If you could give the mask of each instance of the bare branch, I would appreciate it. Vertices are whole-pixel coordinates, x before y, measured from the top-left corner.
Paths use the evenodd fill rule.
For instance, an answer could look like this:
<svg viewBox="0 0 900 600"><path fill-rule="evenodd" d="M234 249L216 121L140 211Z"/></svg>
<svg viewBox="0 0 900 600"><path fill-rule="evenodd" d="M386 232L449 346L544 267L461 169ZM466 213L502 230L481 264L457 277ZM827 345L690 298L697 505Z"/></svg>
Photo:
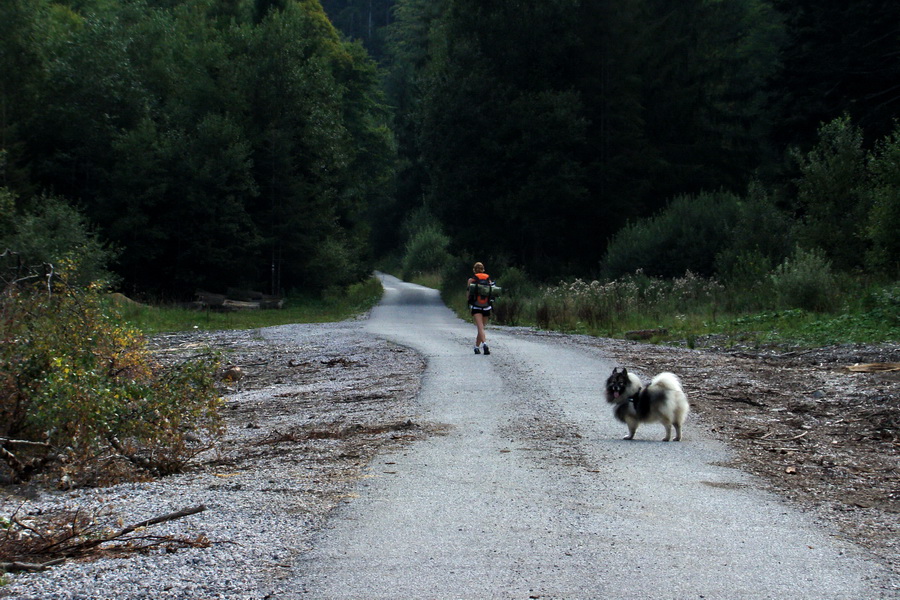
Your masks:
<svg viewBox="0 0 900 600"><path fill-rule="evenodd" d="M150 519L129 526L113 534L101 538L89 540L73 546L67 549L68 554L85 551L105 543L116 539L131 533L138 529L178 519L187 516L193 515L206 510L205 505L199 505L194 507L188 508Z"/></svg>
<svg viewBox="0 0 900 600"><path fill-rule="evenodd" d="M20 445L33 446L43 447L48 448L50 447L49 443L45 442L38 442L26 440L20 440L2 437L0 437L0 444Z"/></svg>
<svg viewBox="0 0 900 600"><path fill-rule="evenodd" d="M0 562L0 571L11 573L12 572L38 572L46 570L51 567L63 563L67 558L59 558L42 563L7 562Z"/></svg>

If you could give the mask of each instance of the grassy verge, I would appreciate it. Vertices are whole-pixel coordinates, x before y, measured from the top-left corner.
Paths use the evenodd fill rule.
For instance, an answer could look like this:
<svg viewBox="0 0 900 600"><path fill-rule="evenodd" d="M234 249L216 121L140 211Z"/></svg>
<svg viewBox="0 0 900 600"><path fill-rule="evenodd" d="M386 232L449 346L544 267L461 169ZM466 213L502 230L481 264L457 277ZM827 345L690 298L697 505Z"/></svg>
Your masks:
<svg viewBox="0 0 900 600"><path fill-rule="evenodd" d="M194 329L211 330L236 329L248 329L294 323L316 323L341 321L365 312L374 306L381 299L382 289L379 280L372 278L364 282L353 285L345 290L335 290L319 296L295 296L287 299L284 308L277 310L252 310L225 312L209 310L197 310L175 307L136 305L132 304L120 305L119 311L128 323L148 334L170 331L181 331Z"/></svg>
<svg viewBox="0 0 900 600"><path fill-rule="evenodd" d="M541 329L614 338L635 338L657 343L681 344L692 348L704 345L711 339L718 346L809 348L844 343L879 343L900 341L900 283L882 283L850 282L834 288L829 310L810 310L792 305L791 299L777 294L774 290L761 287L752 291L731 289L716 282L687 274L684 278L667 281L642 277L632 277L606 283L577 281L548 287L524 286L525 293L505 294L495 302L493 323L533 327ZM464 292L444 287L443 299L461 318L468 319Z"/></svg>
<svg viewBox="0 0 900 600"><path fill-rule="evenodd" d="M435 289L439 289L441 284L441 277L439 273L428 273L426 274L419 274L411 279L411 283Z"/></svg>
<svg viewBox="0 0 900 600"><path fill-rule="evenodd" d="M857 310L850 312L823 314L811 313L798 308L781 311L772 311L740 316L707 328L708 333L720 335L733 342L760 347L775 345L792 345L802 347L815 347L847 343L874 343L895 342L900 340L900 329L895 318L892 324L879 310ZM676 337L690 342L692 331Z"/></svg>

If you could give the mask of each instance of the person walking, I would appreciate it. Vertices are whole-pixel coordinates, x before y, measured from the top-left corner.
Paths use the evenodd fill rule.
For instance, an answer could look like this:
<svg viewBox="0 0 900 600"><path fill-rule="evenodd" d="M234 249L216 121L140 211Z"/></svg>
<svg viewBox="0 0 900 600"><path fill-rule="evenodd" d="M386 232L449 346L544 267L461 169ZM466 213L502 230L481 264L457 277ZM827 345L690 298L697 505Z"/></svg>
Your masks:
<svg viewBox="0 0 900 600"><path fill-rule="evenodd" d="M477 333L473 353L489 355L491 351L486 343L485 327L490 317L492 308L491 286L493 282L485 271L484 265L480 262L476 262L473 267L474 276L467 281L468 300L472 316L477 328Z"/></svg>

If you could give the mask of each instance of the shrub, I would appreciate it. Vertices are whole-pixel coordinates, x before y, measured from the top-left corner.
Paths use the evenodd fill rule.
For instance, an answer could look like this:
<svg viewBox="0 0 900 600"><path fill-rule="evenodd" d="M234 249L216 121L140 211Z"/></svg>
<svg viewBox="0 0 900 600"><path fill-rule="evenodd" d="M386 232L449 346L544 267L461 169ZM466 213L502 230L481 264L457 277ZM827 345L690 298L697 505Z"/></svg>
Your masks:
<svg viewBox="0 0 900 600"><path fill-rule="evenodd" d="M76 288L68 284L66 274L74 269L64 267L61 273L46 271L31 283L6 283L0 296L0 439L0 457L14 480L23 482L40 475L73 485L106 483L122 478L169 474L181 470L196 453L203 451L223 431L214 379L216 364L213 357L205 357L166 369L154 362L140 333L122 324L104 303L101 287Z"/></svg>
<svg viewBox="0 0 900 600"><path fill-rule="evenodd" d="M440 272L450 257L448 250L450 239L437 226L429 225L413 235L407 243L403 263L403 273L404 279L408 279L416 275L434 272Z"/></svg>
<svg viewBox="0 0 900 600"><path fill-rule="evenodd" d="M723 308L729 312L768 309L772 308L772 295L769 291L771 287L770 277L773 267L771 259L757 250L739 252L728 256L728 266L723 268L721 272L723 279L726 283L728 293L723 295Z"/></svg>
<svg viewBox="0 0 900 600"><path fill-rule="evenodd" d="M775 266L781 263L791 253L793 246L793 223L788 215L778 208L760 185L751 185L747 197L739 201L737 209L737 219L726 246L715 256L715 269L718 276L732 286L739 288L745 288L757 286Z"/></svg>
<svg viewBox="0 0 900 600"><path fill-rule="evenodd" d="M831 263L820 250L804 250L798 247L790 258L777 267L771 278L779 305L784 308L797 308L817 312L826 312L834 309L837 301L836 278L833 272Z"/></svg>
<svg viewBox="0 0 900 600"><path fill-rule="evenodd" d="M712 275L715 270L715 258L721 251L729 246L731 234L739 215L739 197L726 192L710 193L706 192L695 196L681 196L673 200L665 210L653 217L629 224L614 235L608 246L603 262L603 271L607 278L614 279L641 269L649 275L663 277L676 277L689 270L704 276Z"/></svg>
<svg viewBox="0 0 900 600"><path fill-rule="evenodd" d="M876 317L889 326L896 328L900 327L900 283L895 282L874 295L874 307L871 312Z"/></svg>
<svg viewBox="0 0 900 600"><path fill-rule="evenodd" d="M515 267L511 267L504 270L500 276L496 278L497 284L502 287L503 297L516 297L523 298L532 294L536 291L536 287L530 280L525 272L521 269Z"/></svg>
<svg viewBox="0 0 900 600"><path fill-rule="evenodd" d="M498 285L502 288L502 294L495 302L493 312L494 322L507 325L517 325L521 322L525 308L526 300L536 293L536 288L530 281L524 271L515 267L511 267L502 272L501 276L496 280Z"/></svg>
<svg viewBox="0 0 900 600"><path fill-rule="evenodd" d="M325 291L334 287L343 289L352 284L366 279L372 271L361 261L352 248L353 244L343 239L339 236L332 236L321 243L317 246L315 264L319 267L309 274L309 280L313 289Z"/></svg>
<svg viewBox="0 0 900 600"><path fill-rule="evenodd" d="M741 289L755 287L766 278L771 271L775 264L780 264L786 257L781 257L778 263L773 264L771 259L758 249L748 250L740 250L730 249L717 256L718 271L725 281L729 283L732 287Z"/></svg>
<svg viewBox="0 0 900 600"><path fill-rule="evenodd" d="M112 275L106 270L107 264L115 257L116 252L104 244L92 230L85 217L75 208L62 199L54 196L45 196L37 199L36 207L14 218L12 230L4 237L0 237L0 244L17 253L23 264L29 265L65 261L71 265L77 265L77 272L68 274L75 284L84 284L100 280L111 281Z"/></svg>

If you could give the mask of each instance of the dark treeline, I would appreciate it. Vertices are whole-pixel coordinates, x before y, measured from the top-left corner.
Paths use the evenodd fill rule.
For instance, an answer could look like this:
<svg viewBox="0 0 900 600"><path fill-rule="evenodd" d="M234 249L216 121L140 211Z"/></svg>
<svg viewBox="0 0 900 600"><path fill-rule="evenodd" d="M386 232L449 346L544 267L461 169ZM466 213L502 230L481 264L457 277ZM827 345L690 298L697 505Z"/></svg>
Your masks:
<svg viewBox="0 0 900 600"><path fill-rule="evenodd" d="M381 203L390 190L393 148L375 65L360 44L343 41L317 0L5 0L0 9L0 143L4 152L3 184L6 197L12 196L21 223L61 196L78 205L119 256L113 266L127 291L182 298L201 288L248 287L265 291L316 289L357 280L370 271L367 207ZM31 259L46 258L36 251Z"/></svg>
<svg viewBox="0 0 900 600"><path fill-rule="evenodd" d="M764 195L799 226L815 211L816 193L797 199L796 179L803 178L804 155L818 143L820 126L849 115L848 128L863 128L862 147L870 148L892 132L900 107L900 4L884 0L868 2L787 2L763 0L639 0L635 2L556 0L551 2L398 0L389 33L387 90L391 104L398 109L395 124L401 158L397 204L400 213L422 205L434 216L458 253L483 257L499 264L522 266L538 278L598 274L609 242L628 223L656 215L678 196L714 193L746 194L750 185L767 187ZM869 216L847 196L844 215L857 219L851 236L857 238Z"/></svg>
<svg viewBox="0 0 900 600"><path fill-rule="evenodd" d="M688 266L708 274L729 270L752 254L774 266L796 244L823 249L839 267L896 267L893 250L900 176L890 166L899 145L894 120L900 113L900 3L887 0L851 2L795 0L550 0L542 2L461 0L60 0L5 0L0 6L0 209L0 239L22 242L30 231L54 231L46 205L59 217L61 197L98 229L74 237L92 248L105 239L126 292L187 296L198 288L252 287L274 292L321 288L358 279L370 270L375 258L418 247L522 268L539 279L618 273L644 265L662 276ZM681 251L691 238L717 240L718 245ZM674 230L682 232L682 241L658 247Z"/></svg>

